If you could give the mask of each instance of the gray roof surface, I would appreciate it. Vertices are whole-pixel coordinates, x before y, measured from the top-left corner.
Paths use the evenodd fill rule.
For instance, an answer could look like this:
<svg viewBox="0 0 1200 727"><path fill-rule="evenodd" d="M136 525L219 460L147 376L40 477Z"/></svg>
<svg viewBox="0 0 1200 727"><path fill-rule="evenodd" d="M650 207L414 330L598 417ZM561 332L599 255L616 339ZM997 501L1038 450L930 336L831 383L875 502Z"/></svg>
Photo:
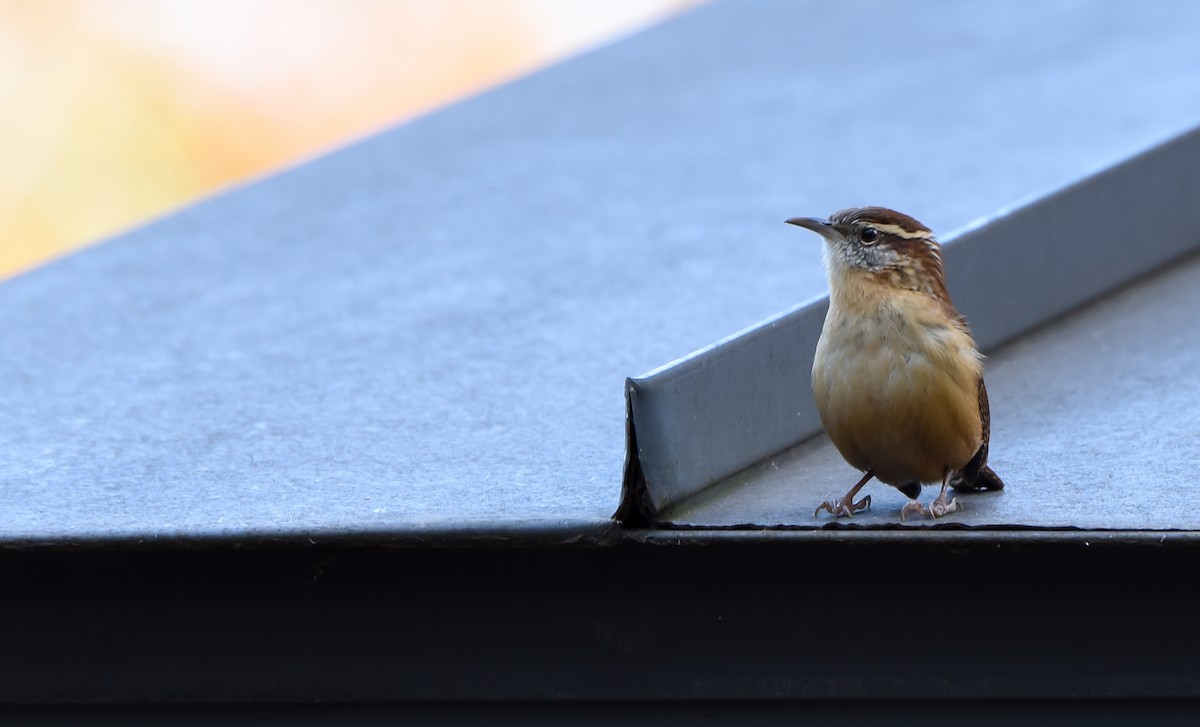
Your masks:
<svg viewBox="0 0 1200 727"><path fill-rule="evenodd" d="M801 244L782 219L866 203L893 205L943 233L1064 184L1200 122L1200 6L1189 3L984 2L967 4L715 2L633 37L211 200L0 285L0 537L7 540L379 532L416 533L602 527L618 502L623 456L623 381L824 291L818 246ZM990 382L998 410L1006 384L1000 361Z"/></svg>

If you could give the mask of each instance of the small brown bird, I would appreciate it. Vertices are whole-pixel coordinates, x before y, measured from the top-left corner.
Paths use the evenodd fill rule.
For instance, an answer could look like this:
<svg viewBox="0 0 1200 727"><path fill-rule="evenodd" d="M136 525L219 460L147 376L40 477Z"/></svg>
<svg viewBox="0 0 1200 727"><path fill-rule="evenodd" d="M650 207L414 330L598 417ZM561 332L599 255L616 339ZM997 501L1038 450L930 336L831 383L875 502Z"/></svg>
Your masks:
<svg viewBox="0 0 1200 727"><path fill-rule="evenodd" d="M824 509L834 516L849 516L870 506L870 494L855 503L856 494L873 476L913 499L901 511L901 519L914 512L937 518L959 509L957 501L946 497L949 486L959 491L998 490L1005 484L987 465L990 431L990 414L981 358L964 318L955 308L946 289L940 246L929 229L908 215L878 206L841 210L826 220L798 217L786 222L817 232L825 241L824 259L831 292L829 308L817 347L812 373L812 384L820 419L835 446L847 462L866 474L842 498L818 505L814 517ZM927 508L917 501L923 484L941 482L940 494Z"/></svg>

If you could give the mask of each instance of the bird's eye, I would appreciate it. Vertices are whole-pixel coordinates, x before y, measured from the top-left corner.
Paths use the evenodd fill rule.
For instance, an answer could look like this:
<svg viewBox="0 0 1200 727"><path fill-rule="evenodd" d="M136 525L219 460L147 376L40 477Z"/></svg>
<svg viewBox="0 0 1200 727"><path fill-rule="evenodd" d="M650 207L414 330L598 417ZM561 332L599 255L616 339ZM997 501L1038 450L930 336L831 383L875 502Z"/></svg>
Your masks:
<svg viewBox="0 0 1200 727"><path fill-rule="evenodd" d="M880 235L879 231L872 227L866 227L860 235L860 240L865 244L869 245L874 243L879 239Z"/></svg>

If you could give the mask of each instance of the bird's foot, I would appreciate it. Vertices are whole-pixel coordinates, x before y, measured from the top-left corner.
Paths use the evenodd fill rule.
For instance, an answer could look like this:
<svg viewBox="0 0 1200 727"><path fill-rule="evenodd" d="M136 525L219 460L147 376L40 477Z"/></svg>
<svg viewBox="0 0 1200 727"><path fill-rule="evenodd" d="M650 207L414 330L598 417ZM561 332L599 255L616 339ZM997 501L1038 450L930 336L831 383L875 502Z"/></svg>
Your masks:
<svg viewBox="0 0 1200 727"><path fill-rule="evenodd" d="M867 495L857 502L854 502L851 496L847 495L837 500L826 501L820 504L814 512L814 518L818 517L819 513L823 510L827 511L835 518L843 516L850 517L856 512L869 509L871 502L871 496Z"/></svg>
<svg viewBox="0 0 1200 727"><path fill-rule="evenodd" d="M928 507L913 499L903 507L900 514L901 520L906 520L907 516L914 513L936 519L960 510L960 505L956 499L947 500L943 491Z"/></svg>
<svg viewBox="0 0 1200 727"><path fill-rule="evenodd" d="M951 499L947 501L944 493L930 504L929 509L929 513L934 519L961 510L957 499Z"/></svg>
<svg viewBox="0 0 1200 727"><path fill-rule="evenodd" d="M959 510L960 508L958 501L952 497L947 499L948 489L944 486L936 499L931 503L928 509L929 515L934 518L938 518Z"/></svg>

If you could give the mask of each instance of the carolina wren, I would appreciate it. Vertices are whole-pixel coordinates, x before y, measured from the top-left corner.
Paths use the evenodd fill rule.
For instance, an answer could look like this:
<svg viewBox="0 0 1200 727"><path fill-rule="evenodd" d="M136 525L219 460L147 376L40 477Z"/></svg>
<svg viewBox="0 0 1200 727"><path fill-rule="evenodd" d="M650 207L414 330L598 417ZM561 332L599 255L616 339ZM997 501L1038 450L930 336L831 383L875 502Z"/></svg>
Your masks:
<svg viewBox="0 0 1200 727"><path fill-rule="evenodd" d="M817 232L825 239L824 258L830 289L830 302L812 369L812 386L820 418L835 447L849 464L866 473L842 498L820 503L813 517L825 509L835 517L851 515L870 506L870 494L855 503L856 495L873 476L913 499L901 509L901 519L914 512L937 518L959 509L957 501L946 497L949 486L960 491L1003 489L1004 483L987 465L990 434L990 414L981 358L964 318L955 308L946 289L941 249L930 230L912 217L879 206L841 210L826 220L798 217L786 222ZM941 483L941 492L928 508L917 501L922 483Z"/></svg>

